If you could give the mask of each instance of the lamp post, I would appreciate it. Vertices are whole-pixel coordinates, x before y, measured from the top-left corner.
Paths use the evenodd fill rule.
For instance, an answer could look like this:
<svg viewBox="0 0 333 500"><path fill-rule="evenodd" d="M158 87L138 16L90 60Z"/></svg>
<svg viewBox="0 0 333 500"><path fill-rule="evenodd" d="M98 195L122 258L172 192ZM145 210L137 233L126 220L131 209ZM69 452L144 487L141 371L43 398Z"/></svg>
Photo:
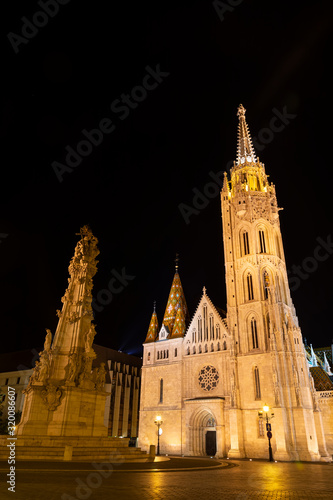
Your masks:
<svg viewBox="0 0 333 500"><path fill-rule="evenodd" d="M271 444L271 440L272 434L271 429L271 425L269 422L270 418L268 416L269 406L265 404L263 407L263 410L266 414L266 428L268 440L269 448L269 461L271 462L275 461L273 459L273 456Z"/></svg>
<svg viewBox="0 0 333 500"><path fill-rule="evenodd" d="M157 452L157 456L159 456L160 452L160 443L159 439L160 437L161 429L160 429L163 422L161 418L161 416L157 416L154 423L157 425L158 431L158 437Z"/></svg>

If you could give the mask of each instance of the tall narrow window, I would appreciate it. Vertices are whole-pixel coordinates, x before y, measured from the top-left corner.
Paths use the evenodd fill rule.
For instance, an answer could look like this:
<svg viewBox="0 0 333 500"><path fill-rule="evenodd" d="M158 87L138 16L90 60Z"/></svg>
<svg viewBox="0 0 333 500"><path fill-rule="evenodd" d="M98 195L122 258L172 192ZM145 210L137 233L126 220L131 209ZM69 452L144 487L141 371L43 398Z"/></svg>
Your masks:
<svg viewBox="0 0 333 500"><path fill-rule="evenodd" d="M260 253L266 253L266 249L265 234L263 230L259 230L259 241Z"/></svg>
<svg viewBox="0 0 333 500"><path fill-rule="evenodd" d="M253 300L254 297L253 292L253 286L252 275L249 273L248 272L247 279L247 292L248 300Z"/></svg>
<svg viewBox="0 0 333 500"><path fill-rule="evenodd" d="M203 310L204 321L203 325L204 335L204 340L208 340L208 329L207 312L207 307L208 306L204 305Z"/></svg>
<svg viewBox="0 0 333 500"><path fill-rule="evenodd" d="M269 276L267 272L268 271L264 271L263 276L263 288L264 298L265 300L268 299L268 290L270 286Z"/></svg>
<svg viewBox="0 0 333 500"><path fill-rule="evenodd" d="M249 250L249 243L248 232L244 231L243 234L243 243L244 255L246 255L250 253Z"/></svg>
<svg viewBox="0 0 333 500"><path fill-rule="evenodd" d="M260 382L259 375L259 371L258 367L255 367L254 370L254 377L255 395L255 399L257 400L261 400Z"/></svg>
<svg viewBox="0 0 333 500"><path fill-rule="evenodd" d="M202 341L202 320L200 316L198 319L198 340L199 342Z"/></svg>
<svg viewBox="0 0 333 500"><path fill-rule="evenodd" d="M147 360L150 361L150 352L148 352L148 355Z"/></svg>
<svg viewBox="0 0 333 500"><path fill-rule="evenodd" d="M253 349L257 349L258 347L258 339L257 328L257 324L255 318L252 318L251 321L251 329L252 347Z"/></svg>
<svg viewBox="0 0 333 500"><path fill-rule="evenodd" d="M177 357L177 348L175 348L174 355L174 357Z"/></svg>
<svg viewBox="0 0 333 500"><path fill-rule="evenodd" d="M214 340L214 320L213 316L210 316L210 340Z"/></svg>
<svg viewBox="0 0 333 500"><path fill-rule="evenodd" d="M163 403L163 379L160 379L160 389L159 402L162 403Z"/></svg>

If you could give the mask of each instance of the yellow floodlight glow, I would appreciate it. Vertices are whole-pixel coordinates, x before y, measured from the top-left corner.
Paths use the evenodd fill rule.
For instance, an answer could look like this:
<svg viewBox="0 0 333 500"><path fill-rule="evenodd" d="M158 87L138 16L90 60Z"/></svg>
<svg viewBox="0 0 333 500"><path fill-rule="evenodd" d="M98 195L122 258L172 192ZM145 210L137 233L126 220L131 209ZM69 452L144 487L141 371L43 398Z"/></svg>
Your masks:
<svg viewBox="0 0 333 500"><path fill-rule="evenodd" d="M263 407L264 412L267 413L269 410L269 406L265 404Z"/></svg>

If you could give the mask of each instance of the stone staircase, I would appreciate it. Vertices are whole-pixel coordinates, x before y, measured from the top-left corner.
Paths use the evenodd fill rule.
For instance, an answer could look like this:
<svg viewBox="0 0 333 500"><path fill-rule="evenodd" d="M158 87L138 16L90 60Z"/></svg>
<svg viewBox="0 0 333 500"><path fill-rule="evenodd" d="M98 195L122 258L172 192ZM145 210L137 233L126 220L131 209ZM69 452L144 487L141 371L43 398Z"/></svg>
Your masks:
<svg viewBox="0 0 333 500"><path fill-rule="evenodd" d="M101 461L113 463L136 462L146 462L154 460L147 453L138 448L128 446L129 438L120 438L104 437L98 438L82 437L78 438L64 437L50 437L48 436L23 438L19 436L15 441L15 460L69 461L92 462ZM15 440L7 439L9 436L0 436L0 460L8 460L10 449L7 445Z"/></svg>

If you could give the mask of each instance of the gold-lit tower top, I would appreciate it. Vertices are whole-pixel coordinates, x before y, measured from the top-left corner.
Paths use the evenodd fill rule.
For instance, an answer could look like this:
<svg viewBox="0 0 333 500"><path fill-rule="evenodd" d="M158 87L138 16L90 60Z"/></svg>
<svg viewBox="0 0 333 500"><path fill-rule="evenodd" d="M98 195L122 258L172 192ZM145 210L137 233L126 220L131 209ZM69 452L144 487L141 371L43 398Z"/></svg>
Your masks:
<svg viewBox="0 0 333 500"><path fill-rule="evenodd" d="M245 115L246 110L241 103L238 108L237 115L239 119L238 128L237 158L236 163L238 165L251 162L256 163L256 157L251 138L248 126L246 122Z"/></svg>

